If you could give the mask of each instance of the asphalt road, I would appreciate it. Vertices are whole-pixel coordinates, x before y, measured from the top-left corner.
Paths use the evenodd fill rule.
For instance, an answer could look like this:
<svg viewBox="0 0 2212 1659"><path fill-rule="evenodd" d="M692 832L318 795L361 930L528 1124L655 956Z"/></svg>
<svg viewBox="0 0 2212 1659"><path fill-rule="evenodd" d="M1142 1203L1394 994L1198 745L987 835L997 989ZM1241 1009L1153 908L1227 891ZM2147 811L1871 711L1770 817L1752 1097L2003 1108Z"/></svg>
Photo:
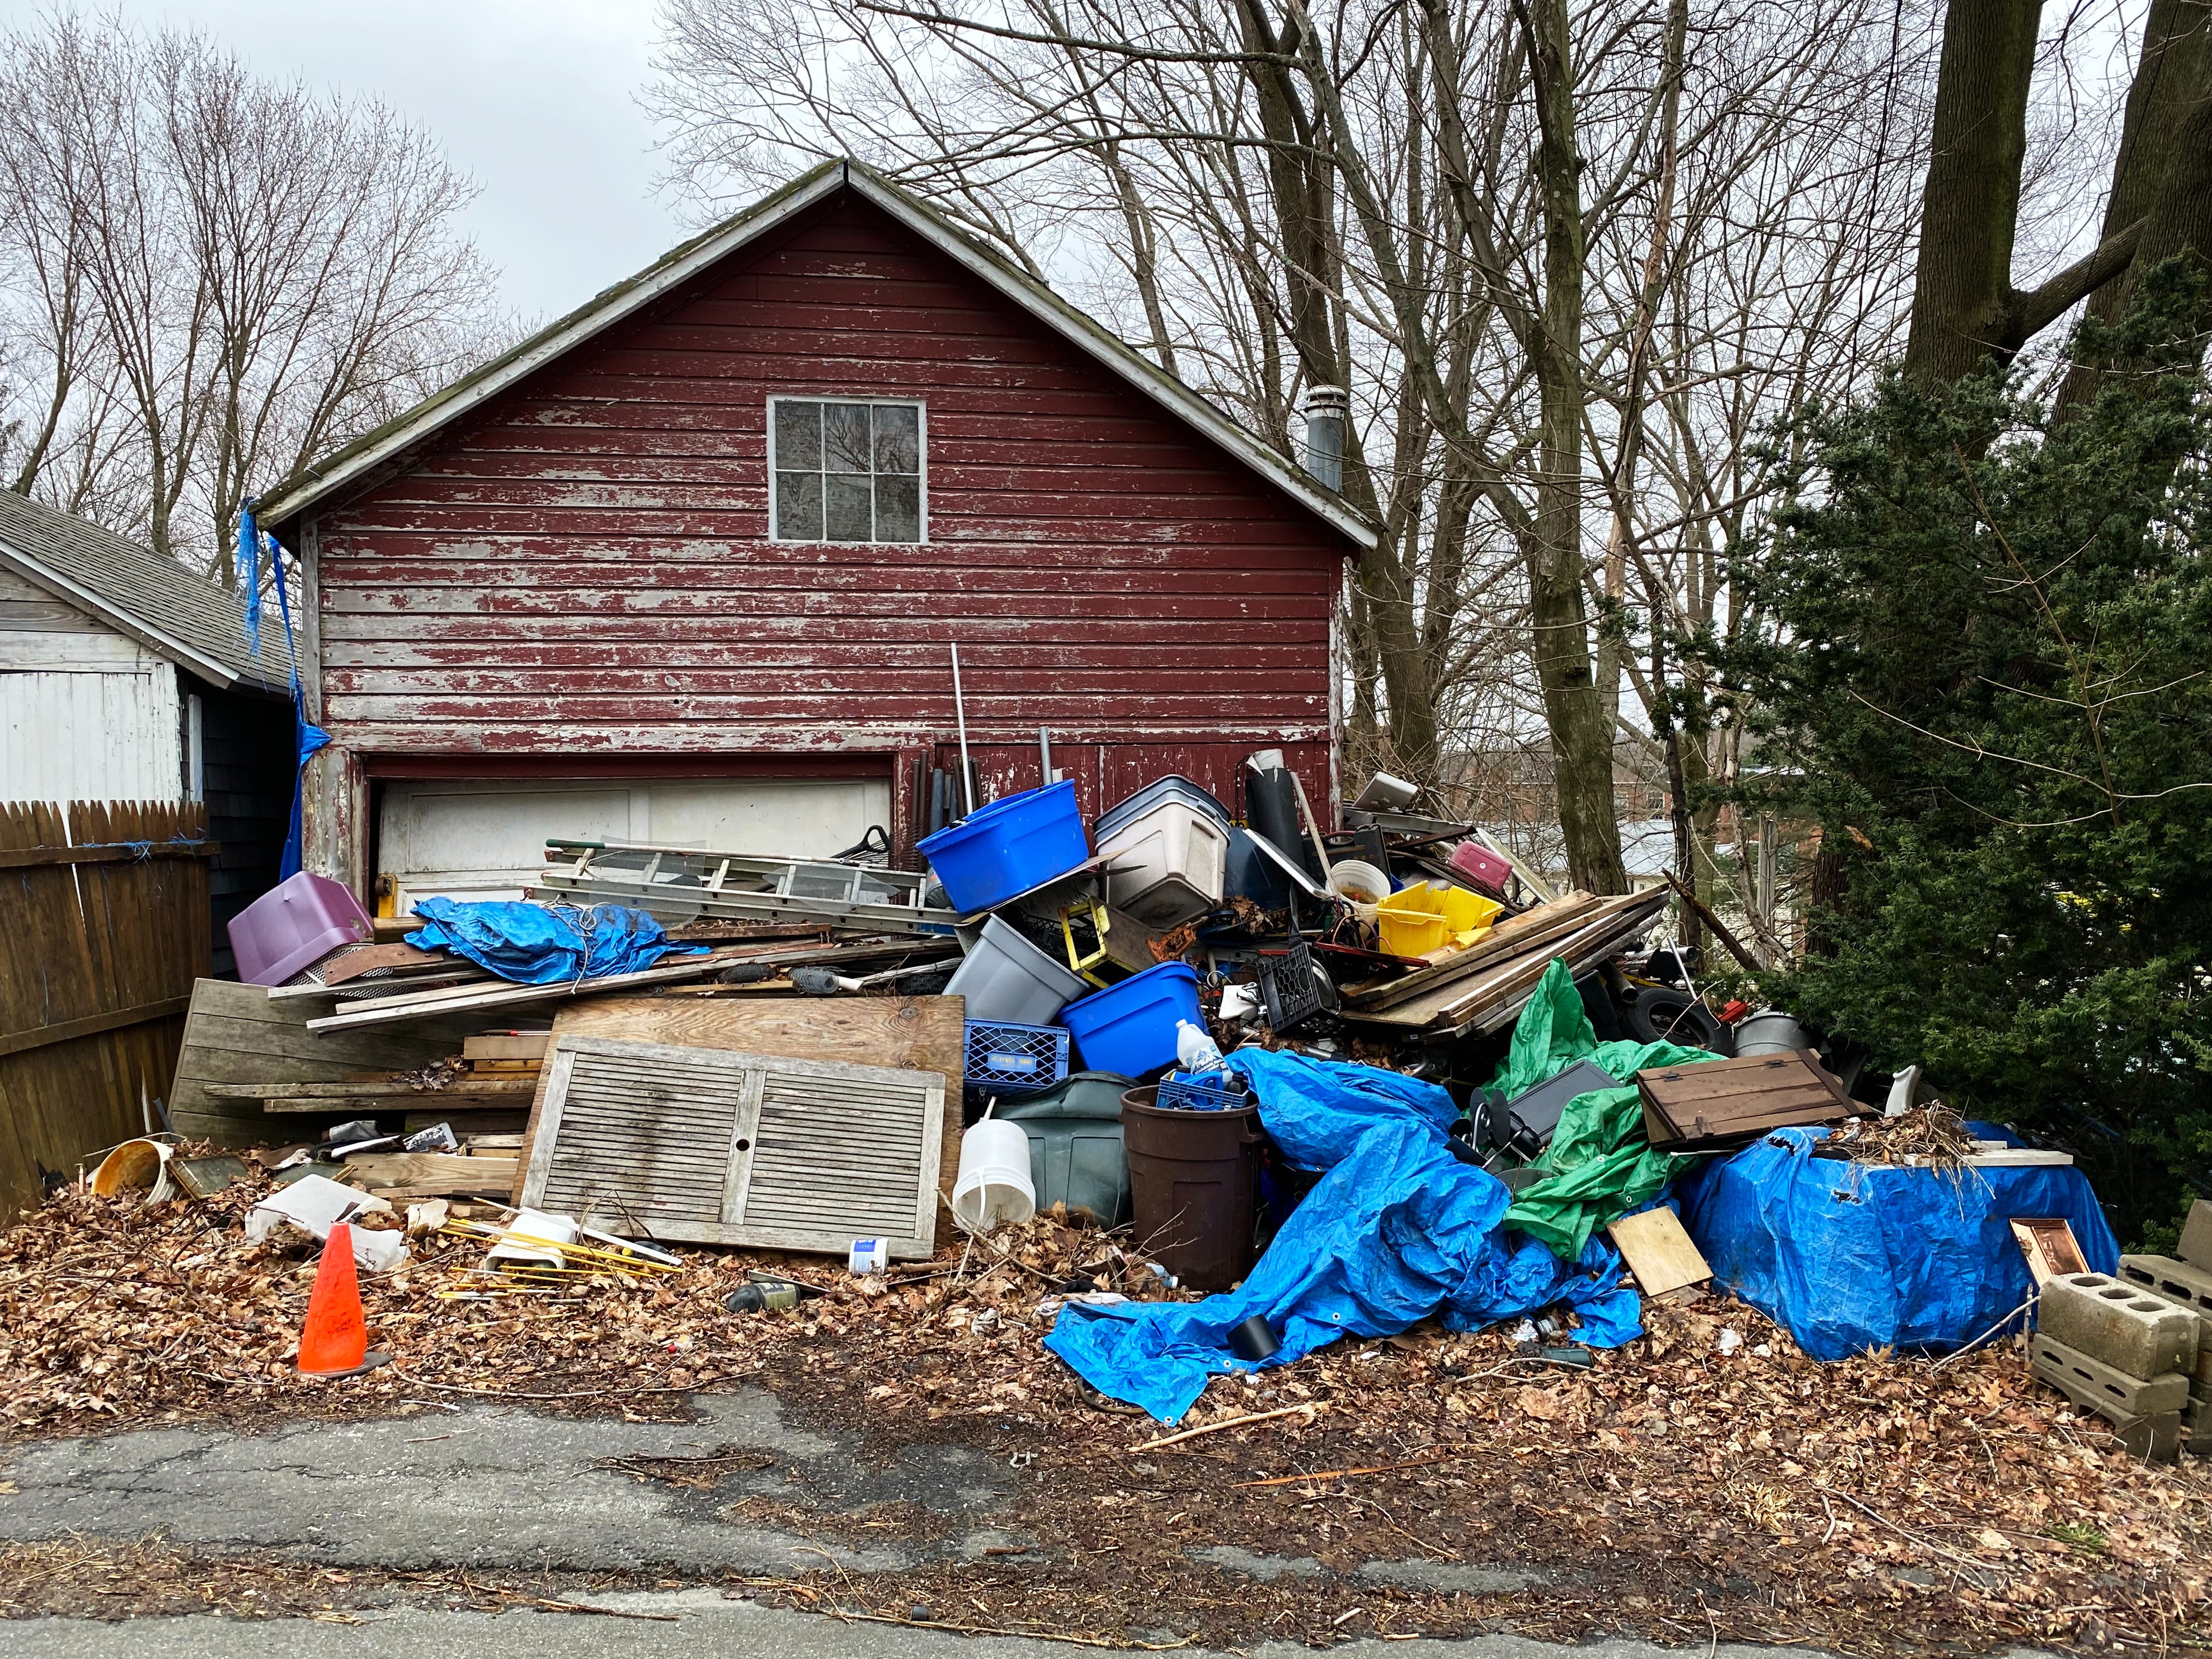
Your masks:
<svg viewBox="0 0 2212 1659"><path fill-rule="evenodd" d="M555 1659L564 1654L589 1654L595 1659L1066 1659L1074 1650L1065 1644L852 1624L722 1600L716 1592L689 1592L600 1597L601 1604L629 1611L677 1613L672 1623L518 1610L493 1614L398 1610L355 1626L287 1620L244 1623L209 1617L149 1619L116 1625L46 1619L0 1627L0 1644L12 1659ZM1620 1640L1566 1648L1512 1637L1485 1637L1462 1641L1358 1642L1328 1650L1330 1659L1681 1659L1681 1651ZM1768 1659L1785 1652L1800 1659L1812 1651L1723 1645L1704 1659ZM1245 1651L1253 1659L1314 1659L1308 1648L1270 1643ZM1218 1659L1215 1650L1176 1650L1195 1659Z"/></svg>

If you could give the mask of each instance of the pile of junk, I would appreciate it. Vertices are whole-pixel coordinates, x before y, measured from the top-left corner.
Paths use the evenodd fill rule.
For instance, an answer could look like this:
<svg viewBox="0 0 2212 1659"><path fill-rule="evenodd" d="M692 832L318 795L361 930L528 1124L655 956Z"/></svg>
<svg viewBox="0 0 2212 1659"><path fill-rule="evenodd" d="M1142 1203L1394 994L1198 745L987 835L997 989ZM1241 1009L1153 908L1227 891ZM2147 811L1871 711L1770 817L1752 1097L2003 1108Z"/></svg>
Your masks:
<svg viewBox="0 0 2212 1659"><path fill-rule="evenodd" d="M256 1113L291 1112L290 1167L380 1199L475 1198L488 1242L514 1229L556 1266L562 1239L603 1255L686 1244L842 1255L854 1273L967 1249L1045 1212L1126 1236L1173 1294L1136 1301L1105 1290L1070 1298L1043 1340L1093 1389L1174 1422L1218 1374L1287 1364L1342 1336L1525 1324L1529 1362L1577 1366L1641 1334L1641 1301L1729 1292L1761 1308L1814 1357L1954 1350L2023 1332L2051 1283L2103 1273L2184 1312L2191 1338L2180 1400L2165 1368L2135 1388L2081 1382L2080 1346L2034 1350L2036 1373L2153 1453L2170 1453L2212 1399L2212 1267L2121 1255L2094 1193L2069 1156L1951 1113L1916 1070L1886 1077L1790 1017L1711 995L1695 952L1659 939L1674 892L1559 892L1479 826L1420 814L1415 785L1380 775L1324 823L1279 750L1239 767L1232 803L1185 775L1160 776L1087 820L1069 780L952 811L941 786L915 871L895 869L880 831L836 859L556 839L524 902L420 902L408 918L369 918L336 883L295 877L233 926L246 986L201 985L172 1103L180 1133L269 1138ZM224 1034L258 1020L256 1053Z"/></svg>

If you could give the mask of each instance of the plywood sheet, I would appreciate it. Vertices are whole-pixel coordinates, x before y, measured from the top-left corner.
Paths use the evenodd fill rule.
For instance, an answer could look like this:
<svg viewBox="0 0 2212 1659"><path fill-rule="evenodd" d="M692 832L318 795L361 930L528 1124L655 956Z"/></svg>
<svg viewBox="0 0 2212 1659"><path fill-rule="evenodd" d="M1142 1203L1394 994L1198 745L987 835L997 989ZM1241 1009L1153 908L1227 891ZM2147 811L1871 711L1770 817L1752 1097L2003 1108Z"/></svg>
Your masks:
<svg viewBox="0 0 2212 1659"><path fill-rule="evenodd" d="M1646 1296L1656 1299L1711 1279L1711 1270L1672 1210L1662 1207L1620 1218L1607 1229Z"/></svg>
<svg viewBox="0 0 2212 1659"><path fill-rule="evenodd" d="M589 999L562 1007L553 1018L555 1038L571 1035L937 1073L945 1079L938 1181L939 1194L948 1199L957 1172L964 1054L964 998L941 996L902 998L846 997L730 1000L625 996ZM531 1112L533 1134L544 1103L542 1079Z"/></svg>

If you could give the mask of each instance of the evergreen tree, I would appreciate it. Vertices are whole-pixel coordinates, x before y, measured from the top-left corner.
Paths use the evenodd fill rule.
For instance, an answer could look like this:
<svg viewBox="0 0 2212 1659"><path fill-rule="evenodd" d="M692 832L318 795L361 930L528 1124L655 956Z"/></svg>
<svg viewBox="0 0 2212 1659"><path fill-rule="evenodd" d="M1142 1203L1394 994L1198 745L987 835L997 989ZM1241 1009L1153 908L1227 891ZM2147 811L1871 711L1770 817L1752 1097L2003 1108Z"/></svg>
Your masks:
<svg viewBox="0 0 2212 1659"><path fill-rule="evenodd" d="M1778 1000L1831 1030L1864 1040L1884 1067L1919 1060L1953 1104L2069 1146L2094 1179L2124 1240L2168 1240L2196 1185L2212 1186L2212 483L2205 473L2212 410L2193 329L2203 281L2172 260L2145 281L2144 299L2118 329L2086 325L2074 350L2103 371L2096 400L2056 420L2015 375L1970 377L1942 387L1893 377L1863 408L1807 421L1788 506L1738 576L1771 623L1729 664L1757 729L1759 772L1745 804L1818 820L1837 880L1808 918L1813 949L1770 988Z"/></svg>

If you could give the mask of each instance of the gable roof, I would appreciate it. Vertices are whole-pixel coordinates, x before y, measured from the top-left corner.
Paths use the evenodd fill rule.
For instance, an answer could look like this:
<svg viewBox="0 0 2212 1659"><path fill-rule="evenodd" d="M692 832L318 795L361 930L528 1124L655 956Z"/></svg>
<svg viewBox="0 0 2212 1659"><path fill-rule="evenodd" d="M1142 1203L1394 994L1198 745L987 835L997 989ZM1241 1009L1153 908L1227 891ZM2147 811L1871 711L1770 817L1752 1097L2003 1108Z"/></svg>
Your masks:
<svg viewBox="0 0 2212 1659"><path fill-rule="evenodd" d="M397 417L297 472L263 496L256 508L264 525L278 526L371 475L444 427L815 205L845 190L878 208L1146 397L1203 434L1364 550L1376 545L1378 530L1362 513L1182 382L1156 366L1085 313L972 239L933 206L860 162L825 161L750 207L672 250L643 271L603 291L588 302Z"/></svg>
<svg viewBox="0 0 2212 1659"><path fill-rule="evenodd" d="M280 624L258 658L246 651L242 598L168 557L121 538L82 519L43 505L12 491L0 489L0 565L221 689L241 689L288 694L289 676Z"/></svg>

